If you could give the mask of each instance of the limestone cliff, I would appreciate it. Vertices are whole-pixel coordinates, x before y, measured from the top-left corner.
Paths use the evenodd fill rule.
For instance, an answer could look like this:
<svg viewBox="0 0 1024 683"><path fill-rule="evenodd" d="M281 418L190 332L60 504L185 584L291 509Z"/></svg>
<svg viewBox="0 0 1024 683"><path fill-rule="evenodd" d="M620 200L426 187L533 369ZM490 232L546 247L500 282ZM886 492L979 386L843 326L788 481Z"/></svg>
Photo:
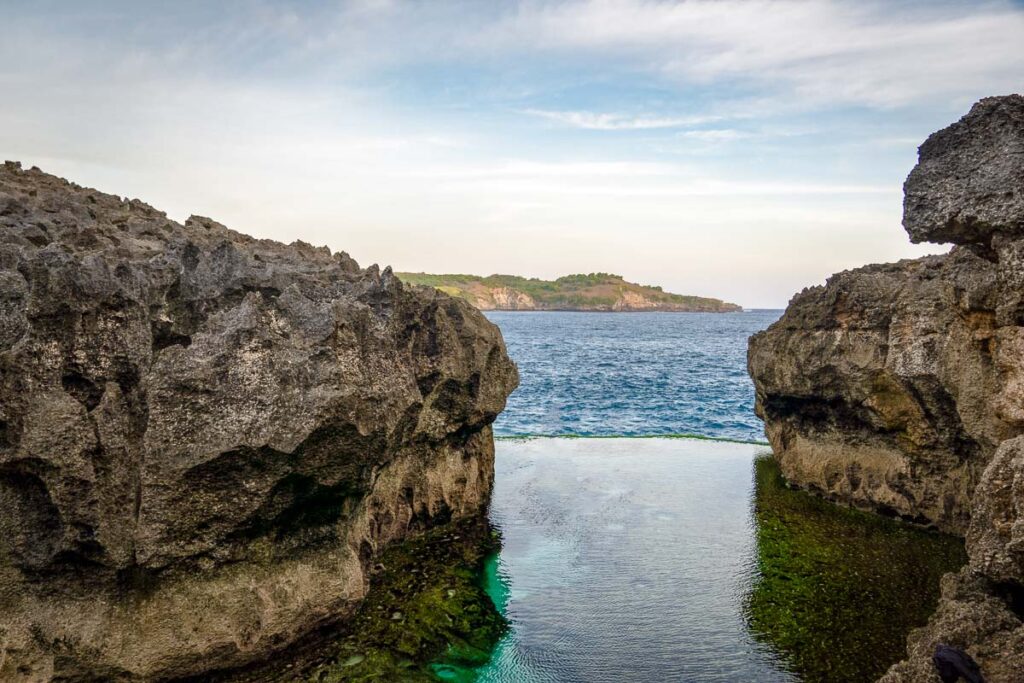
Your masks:
<svg viewBox="0 0 1024 683"><path fill-rule="evenodd" d="M9 162L0 171L0 680L161 680L246 664L350 615L367 592L369 569L382 550L414 533L483 514L494 476L491 424L518 380L497 329L467 303L431 290L406 288L387 270L361 269L349 256L297 242L289 245L244 236L206 218L192 217L182 225L137 200L121 200Z"/></svg>
<svg viewBox="0 0 1024 683"><path fill-rule="evenodd" d="M744 310L740 306L714 298L668 293L657 287L627 282L622 276L608 273L575 274L548 280L507 275L481 276L458 274L397 273L398 277L407 283L435 287L451 295L464 299L480 310L538 311L623 312L736 312Z"/></svg>
<svg viewBox="0 0 1024 683"><path fill-rule="evenodd" d="M904 224L913 241L954 242L950 254L868 267L833 275L824 287L809 288L795 296L781 320L751 339L747 364L756 387L756 407L787 480L836 500L967 535L970 568L944 579L942 604L929 626L910 638L910 660L892 669L886 681L938 681L929 658L937 641L965 648L980 661L989 681L1024 681L1024 637L1019 596L1024 585L1016 540L1017 506L1024 506L1024 489L1014 483L1023 458L1017 437L1024 428L1024 97L1016 95L981 100L962 120L931 136L919 149L919 161L905 183Z"/></svg>

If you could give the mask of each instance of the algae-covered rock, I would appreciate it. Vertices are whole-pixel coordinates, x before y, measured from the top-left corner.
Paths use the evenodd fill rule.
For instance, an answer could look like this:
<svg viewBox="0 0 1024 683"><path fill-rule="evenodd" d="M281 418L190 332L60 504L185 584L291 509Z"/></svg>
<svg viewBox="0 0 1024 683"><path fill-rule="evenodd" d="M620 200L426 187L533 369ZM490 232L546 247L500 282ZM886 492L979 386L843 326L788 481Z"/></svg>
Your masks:
<svg viewBox="0 0 1024 683"><path fill-rule="evenodd" d="M907 524L836 505L787 487L773 458L761 456L755 460L754 516L756 523L757 574L743 609L753 636L777 654L786 667L804 681L827 681L831 683L859 683L872 680L904 657L906 632L925 623L939 600L939 580L945 572L959 568L965 560L962 540L950 535L929 532Z"/></svg>
<svg viewBox="0 0 1024 683"><path fill-rule="evenodd" d="M361 269L349 256L297 242L290 245L248 237L199 216L180 224L137 200L127 201L10 162L0 169L0 636L0 680L164 680L259 660L307 634L350 617L368 590L370 569L384 548L422 530L483 514L493 478L492 423L518 379L497 329L466 303L427 288L408 289L387 270Z"/></svg>
<svg viewBox="0 0 1024 683"><path fill-rule="evenodd" d="M941 583L942 595L938 607L926 626L912 632L908 640L908 658L894 666L880 679L880 683L940 683L932 658L938 644L945 644L962 650L978 663L987 683L1017 683L1024 679L1024 628L1020 613L1006 592L1006 587L997 585L967 567L957 573L946 574Z"/></svg>

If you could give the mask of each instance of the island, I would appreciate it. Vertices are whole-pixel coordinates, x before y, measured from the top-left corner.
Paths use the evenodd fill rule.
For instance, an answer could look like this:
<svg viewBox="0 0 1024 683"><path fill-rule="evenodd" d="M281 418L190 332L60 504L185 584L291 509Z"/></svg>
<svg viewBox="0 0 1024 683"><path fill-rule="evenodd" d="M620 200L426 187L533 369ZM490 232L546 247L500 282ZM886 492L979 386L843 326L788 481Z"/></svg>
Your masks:
<svg viewBox="0 0 1024 683"><path fill-rule="evenodd" d="M622 276L604 272L567 275L552 281L511 275L497 275L483 276L460 274L433 274L404 272L395 274L407 284L431 286L452 296L464 299L480 310L631 312L646 311L691 312L738 312L743 310L741 306L714 298L669 293L656 286L650 286L627 282Z"/></svg>

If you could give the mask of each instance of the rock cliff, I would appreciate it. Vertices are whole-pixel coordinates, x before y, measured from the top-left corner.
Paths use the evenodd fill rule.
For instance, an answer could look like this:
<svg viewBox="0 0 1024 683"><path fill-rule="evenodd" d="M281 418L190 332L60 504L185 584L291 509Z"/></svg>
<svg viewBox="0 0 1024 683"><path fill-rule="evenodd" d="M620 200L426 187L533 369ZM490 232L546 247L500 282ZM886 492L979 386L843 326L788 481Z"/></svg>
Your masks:
<svg viewBox="0 0 1024 683"><path fill-rule="evenodd" d="M912 240L955 244L949 254L837 273L824 285L798 293L779 322L751 339L747 364L756 387L756 408L787 480L833 499L966 535L971 566L943 580L943 599L929 626L910 637L910 660L892 668L885 681L938 681L930 657L938 641L965 648L981 663L989 681L1024 681L1024 630L1020 622L1024 580L1016 525L1018 505L1024 511L1024 488L1015 479L1024 468L1020 434L1024 433L1024 97L1014 95L980 100L963 119L929 137L919 150L919 161L904 185L904 225Z"/></svg>
<svg viewBox="0 0 1024 683"><path fill-rule="evenodd" d="M433 286L451 295L464 299L480 310L523 311L636 312L741 312L743 307L714 298L675 294L663 291L661 287L642 285L626 281L622 276L608 273L573 274L550 280L507 275L480 276L461 274L434 274L401 272L396 275L406 283Z"/></svg>
<svg viewBox="0 0 1024 683"><path fill-rule="evenodd" d="M431 289L404 287L389 270L361 269L349 256L297 242L288 246L239 234L207 218L193 217L181 225L140 201L119 199L8 161L0 170L0 679L14 681L164 680L247 664L352 615L367 591L374 559L389 546L421 531L483 514L493 477L492 423L518 379L497 329L468 304Z"/></svg>

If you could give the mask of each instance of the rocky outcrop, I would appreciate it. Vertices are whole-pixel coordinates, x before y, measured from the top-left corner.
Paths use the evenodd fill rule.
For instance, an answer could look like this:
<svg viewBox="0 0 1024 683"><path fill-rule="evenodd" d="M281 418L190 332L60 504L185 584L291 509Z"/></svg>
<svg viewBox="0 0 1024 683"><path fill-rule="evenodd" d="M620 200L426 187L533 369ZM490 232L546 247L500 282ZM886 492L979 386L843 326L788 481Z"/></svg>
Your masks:
<svg viewBox="0 0 1024 683"><path fill-rule="evenodd" d="M966 535L971 566L944 579L942 602L930 624L910 637L909 660L891 669L885 681L938 681L930 658L938 642L966 649L981 665L990 682L1024 680L1024 632L1021 628L1024 582L1018 548L1017 505L1024 505L1024 486L1016 483L1024 422L1024 118L1024 97L1016 95L981 100L958 122L928 138L905 185L904 224L913 241L954 242L948 255L867 267L834 275L823 287L809 288L795 296L780 321L751 339L747 364L756 387L756 407L787 480L836 500Z"/></svg>
<svg viewBox="0 0 1024 683"><path fill-rule="evenodd" d="M483 310L526 310L530 311L538 309L534 299L529 295L509 287L497 287L489 290L489 300L478 296L472 303L476 308Z"/></svg>
<svg viewBox="0 0 1024 683"><path fill-rule="evenodd" d="M974 493L971 522L967 537L969 564L958 573L946 575L942 581L942 594L938 609L925 627L915 630L908 640L908 659L896 665L881 679L883 683L912 683L937 681L931 656L939 644L947 644L965 650L976 660L989 683L1014 683L1024 680L1024 532L1024 436L1005 441L997 450Z"/></svg>
<svg viewBox="0 0 1024 683"><path fill-rule="evenodd" d="M968 249L957 249L950 255L864 268L832 276L824 287L808 288L795 297L780 321L750 340L749 367L756 386L756 411L765 420L766 432L787 479L834 499L963 534L969 521L971 493L996 445L1021 428L1011 410L992 410L995 400L1012 407L1014 386L1009 372L1017 333L998 328L994 312L999 299L997 265Z"/></svg>
<svg viewBox="0 0 1024 683"><path fill-rule="evenodd" d="M962 120L930 136L919 148L919 161L904 185L904 226L913 242L928 242L989 245L995 240L1005 242L1024 238L1024 194L1020 191L1024 170L1024 107L1019 96L988 98L978 102Z"/></svg>
<svg viewBox="0 0 1024 683"><path fill-rule="evenodd" d="M921 160L906 182L905 223L912 238L962 241L947 255L863 268L834 275L823 287L809 288L796 295L780 321L750 340L749 368L756 385L756 408L787 478L835 499L964 534L970 518L971 494L999 443L1024 431L1024 332L1020 304L1024 291L1024 188L1024 97L983 99L960 122L930 137L920 150Z"/></svg>
<svg viewBox="0 0 1024 683"><path fill-rule="evenodd" d="M137 200L121 200L9 162L0 171L0 680L159 680L197 675L258 660L353 613L367 591L369 570L380 551L418 531L483 514L494 475L490 425L518 380L497 329L466 303L430 289L405 287L387 270L361 269L349 256L297 242L289 245L247 237L201 216L179 224Z"/></svg>

